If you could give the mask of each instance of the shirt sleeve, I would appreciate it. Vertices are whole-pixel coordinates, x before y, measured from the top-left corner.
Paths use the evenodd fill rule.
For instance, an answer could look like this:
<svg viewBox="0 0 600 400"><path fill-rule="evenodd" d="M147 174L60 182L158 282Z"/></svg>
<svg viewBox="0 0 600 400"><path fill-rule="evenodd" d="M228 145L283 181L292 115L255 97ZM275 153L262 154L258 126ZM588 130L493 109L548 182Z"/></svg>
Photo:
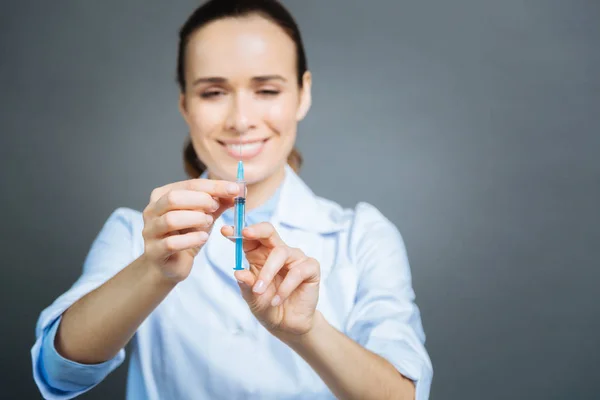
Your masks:
<svg viewBox="0 0 600 400"><path fill-rule="evenodd" d="M398 229L374 207L366 203L358 203L351 238L351 246L355 260L361 271L354 307L347 322L346 329L348 336L367 349L389 361L400 373L415 383L417 400L428 399L433 375L432 363L425 347L425 336L419 309L415 302L415 293L412 287L411 273L404 242Z"/></svg>
<svg viewBox="0 0 600 400"><path fill-rule="evenodd" d="M134 260L135 256L133 240L133 210L121 207L113 211L94 240L84 262L82 273L76 282L41 313L37 322L35 332L36 339L31 351L34 380L44 399L71 399L91 389L102 381L108 374L121 365L125 358L125 350L121 349L114 358L99 364L81 364L63 357L56 351L54 340L63 312L78 300L101 285Z"/></svg>

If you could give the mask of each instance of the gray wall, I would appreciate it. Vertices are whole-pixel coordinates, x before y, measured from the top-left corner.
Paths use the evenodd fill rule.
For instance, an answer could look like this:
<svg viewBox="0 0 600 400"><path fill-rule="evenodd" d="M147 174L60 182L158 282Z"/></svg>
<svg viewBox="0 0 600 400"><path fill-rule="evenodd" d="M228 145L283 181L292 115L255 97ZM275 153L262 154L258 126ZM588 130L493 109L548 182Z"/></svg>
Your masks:
<svg viewBox="0 0 600 400"><path fill-rule="evenodd" d="M517 0L398 1L286 0L302 27L315 84L313 109L301 127L299 145L307 161L302 175L317 193L350 207L360 200L372 202L399 226L407 243L417 294L435 370L432 399L574 399L597 398L600 310L596 288L600 279L598 258L600 186L600 5L599 1ZM0 14L0 133L2 296L3 313L1 389L6 398L39 398L31 376L30 350L37 314L77 278L88 247L110 212L119 205L142 209L153 187L184 178L180 154L186 131L176 107L177 90L174 80L177 30L197 2L119 1L85 2L72 0L59 2L9 1ZM123 398L127 367L123 366L87 395L86 399Z"/></svg>

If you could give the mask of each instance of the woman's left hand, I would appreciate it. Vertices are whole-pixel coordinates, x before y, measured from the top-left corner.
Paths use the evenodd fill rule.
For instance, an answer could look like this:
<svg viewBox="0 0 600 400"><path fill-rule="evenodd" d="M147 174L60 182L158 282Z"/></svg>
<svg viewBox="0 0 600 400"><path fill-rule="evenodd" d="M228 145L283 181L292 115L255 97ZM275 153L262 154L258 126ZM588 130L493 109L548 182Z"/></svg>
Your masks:
<svg viewBox="0 0 600 400"><path fill-rule="evenodd" d="M305 255L300 249L288 247L281 239L272 224L265 222L247 227L242 231L244 251L250 267L249 270L235 271L234 275L239 283L242 295L248 304L252 312L265 328L275 336L281 339L290 340L301 337L310 331L314 325L316 308L319 296L320 268L318 261ZM220 230L225 237L233 235L233 226L225 226Z"/></svg>

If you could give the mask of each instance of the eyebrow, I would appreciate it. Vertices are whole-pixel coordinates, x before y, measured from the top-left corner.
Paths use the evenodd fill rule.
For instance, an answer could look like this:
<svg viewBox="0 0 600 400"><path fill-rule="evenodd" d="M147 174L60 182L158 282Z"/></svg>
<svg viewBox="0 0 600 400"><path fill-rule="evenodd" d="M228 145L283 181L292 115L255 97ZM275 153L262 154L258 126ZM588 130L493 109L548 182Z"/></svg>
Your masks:
<svg viewBox="0 0 600 400"><path fill-rule="evenodd" d="M193 80L193 86L202 83L211 83L222 84L228 81L227 79L222 77L201 77ZM272 75L254 76L251 81L262 83L260 82L265 82L275 80L279 80L283 82L287 82L287 79L280 75L274 74Z"/></svg>

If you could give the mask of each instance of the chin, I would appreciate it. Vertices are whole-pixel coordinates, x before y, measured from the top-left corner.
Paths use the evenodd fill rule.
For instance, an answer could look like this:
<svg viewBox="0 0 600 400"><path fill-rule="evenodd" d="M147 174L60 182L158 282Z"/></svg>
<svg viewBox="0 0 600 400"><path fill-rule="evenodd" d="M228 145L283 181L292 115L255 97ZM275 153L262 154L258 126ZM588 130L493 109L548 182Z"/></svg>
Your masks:
<svg viewBox="0 0 600 400"><path fill-rule="evenodd" d="M244 165L245 180L248 185L251 185L262 181L268 178L277 172L278 168L276 166L258 165L252 165L248 163L250 165Z"/></svg>

